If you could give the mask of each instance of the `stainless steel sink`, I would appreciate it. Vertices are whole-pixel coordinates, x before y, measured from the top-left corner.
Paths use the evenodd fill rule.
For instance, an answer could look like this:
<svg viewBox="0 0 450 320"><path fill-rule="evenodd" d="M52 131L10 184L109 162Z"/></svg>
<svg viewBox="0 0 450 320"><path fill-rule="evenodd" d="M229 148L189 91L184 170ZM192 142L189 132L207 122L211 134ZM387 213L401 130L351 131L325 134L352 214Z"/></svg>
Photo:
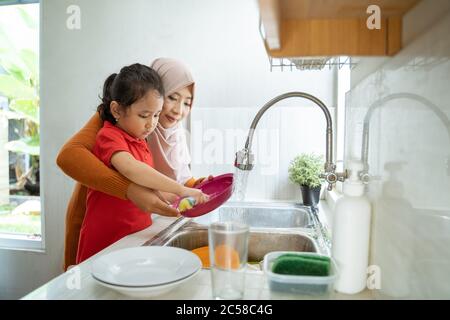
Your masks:
<svg viewBox="0 0 450 320"><path fill-rule="evenodd" d="M193 219L193 222L202 225L207 226L212 222L232 220L238 220L247 224L251 228L311 228L313 224L309 207L292 204L276 204L248 203L231 202L226 204L214 211L206 215Z"/></svg>
<svg viewBox="0 0 450 320"><path fill-rule="evenodd" d="M318 252L314 240L304 234L288 232L251 231L250 232L248 251L248 261L253 261L258 262L263 260L265 254L275 251L291 251ZM186 229L176 233L162 244L162 245L177 247L189 250L191 250L208 245L208 229Z"/></svg>
<svg viewBox="0 0 450 320"><path fill-rule="evenodd" d="M192 219L180 218L143 245L150 245L171 246L191 250L208 245L208 227L211 223L219 221L237 220L246 223L250 228L248 261L261 261L266 253L277 251L293 251L316 252L329 255L329 248L323 240L321 229L316 227L316 214L312 212L310 208L290 203L279 203L271 204L250 202L228 202L216 210L204 216Z"/></svg>

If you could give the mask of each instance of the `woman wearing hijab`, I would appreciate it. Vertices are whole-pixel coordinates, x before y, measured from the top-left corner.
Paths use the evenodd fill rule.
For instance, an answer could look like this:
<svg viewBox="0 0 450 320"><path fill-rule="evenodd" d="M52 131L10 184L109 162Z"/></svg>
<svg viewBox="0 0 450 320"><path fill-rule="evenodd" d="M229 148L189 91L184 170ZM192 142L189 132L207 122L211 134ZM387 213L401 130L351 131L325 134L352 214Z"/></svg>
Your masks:
<svg viewBox="0 0 450 320"><path fill-rule="evenodd" d="M86 196L88 187L119 198L130 200L143 211L156 213L167 216L175 216L179 214L177 210L171 207L160 193L135 184L117 172L109 168L91 152L95 142L97 133L103 124L97 112L81 130L72 137L61 149L57 158L57 164L65 173L77 182L67 209L66 220L64 269L75 264L80 231L86 209ZM191 109L194 96L194 81L188 68L180 62L173 59L161 58L156 60L150 65L160 76L166 93L162 110L157 128L147 139L148 146L153 156L155 168L185 186L192 187L201 182L204 178L196 180L192 175L189 167L190 159L185 133L181 121L187 117Z"/></svg>

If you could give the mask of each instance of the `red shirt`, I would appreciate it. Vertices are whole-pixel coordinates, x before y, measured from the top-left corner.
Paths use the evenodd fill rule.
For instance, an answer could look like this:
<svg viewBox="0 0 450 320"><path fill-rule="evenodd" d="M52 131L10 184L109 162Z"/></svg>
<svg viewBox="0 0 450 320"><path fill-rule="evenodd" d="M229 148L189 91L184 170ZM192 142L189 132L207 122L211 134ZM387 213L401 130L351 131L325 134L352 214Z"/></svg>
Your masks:
<svg viewBox="0 0 450 320"><path fill-rule="evenodd" d="M81 262L105 248L123 237L144 229L152 224L151 215L142 211L129 200L123 200L89 188L87 193L86 214L81 229L77 257L77 264ZM153 168L153 159L145 140L138 139L131 136L121 129L113 125L106 120L102 129L98 132L93 150L93 152L104 164L113 169L111 162L111 157L117 152L122 151L129 152L135 159L144 162Z"/></svg>

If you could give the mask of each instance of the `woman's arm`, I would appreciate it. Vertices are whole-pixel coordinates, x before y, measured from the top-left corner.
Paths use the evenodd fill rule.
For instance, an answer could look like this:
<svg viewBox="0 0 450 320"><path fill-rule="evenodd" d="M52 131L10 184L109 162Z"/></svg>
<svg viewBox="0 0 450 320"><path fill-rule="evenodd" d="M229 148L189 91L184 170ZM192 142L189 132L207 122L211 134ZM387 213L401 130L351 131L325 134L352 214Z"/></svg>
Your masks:
<svg viewBox="0 0 450 320"><path fill-rule="evenodd" d="M128 189L127 196L132 202L144 212L155 213L166 216L172 216L174 217L179 215L179 211L170 205L175 199L168 198L158 192L141 186L134 183L131 183Z"/></svg>
<svg viewBox="0 0 450 320"><path fill-rule="evenodd" d="M68 141L65 144L60 151L57 158L57 165L70 177L88 187L122 199L127 199L127 194L128 188L131 182L126 178L117 172L109 168L91 152L95 143L96 136L102 125L102 121L97 111L96 114L89 120L87 124Z"/></svg>
<svg viewBox="0 0 450 320"><path fill-rule="evenodd" d="M152 190L136 185L120 174L104 165L91 151L95 143L97 133L102 126L102 122L97 112L81 130L77 133L63 146L58 155L57 160L57 164L66 174L82 184L91 188L125 200L129 199L137 206L146 212L154 212L162 215L171 216L178 216L178 211L167 204L165 200Z"/></svg>
<svg viewBox="0 0 450 320"><path fill-rule="evenodd" d="M161 191L173 193L183 197L191 196L195 198L198 203L202 203L208 199L200 190L196 189L188 188L182 185L162 174L147 164L137 160L128 152L120 151L113 154L110 161L116 170L135 183L145 187Z"/></svg>

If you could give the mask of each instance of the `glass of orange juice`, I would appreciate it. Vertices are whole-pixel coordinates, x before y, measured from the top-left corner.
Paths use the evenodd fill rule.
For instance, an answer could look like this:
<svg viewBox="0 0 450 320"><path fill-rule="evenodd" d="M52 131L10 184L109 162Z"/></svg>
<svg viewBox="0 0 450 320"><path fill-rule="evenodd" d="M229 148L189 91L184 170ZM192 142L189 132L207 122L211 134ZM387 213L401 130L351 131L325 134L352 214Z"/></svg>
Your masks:
<svg viewBox="0 0 450 320"><path fill-rule="evenodd" d="M208 233L209 243L209 252L212 288L212 294L214 299L232 300L243 299L245 288L245 277L248 255L249 227L239 222L231 221L227 222L218 222L210 224Z"/></svg>

